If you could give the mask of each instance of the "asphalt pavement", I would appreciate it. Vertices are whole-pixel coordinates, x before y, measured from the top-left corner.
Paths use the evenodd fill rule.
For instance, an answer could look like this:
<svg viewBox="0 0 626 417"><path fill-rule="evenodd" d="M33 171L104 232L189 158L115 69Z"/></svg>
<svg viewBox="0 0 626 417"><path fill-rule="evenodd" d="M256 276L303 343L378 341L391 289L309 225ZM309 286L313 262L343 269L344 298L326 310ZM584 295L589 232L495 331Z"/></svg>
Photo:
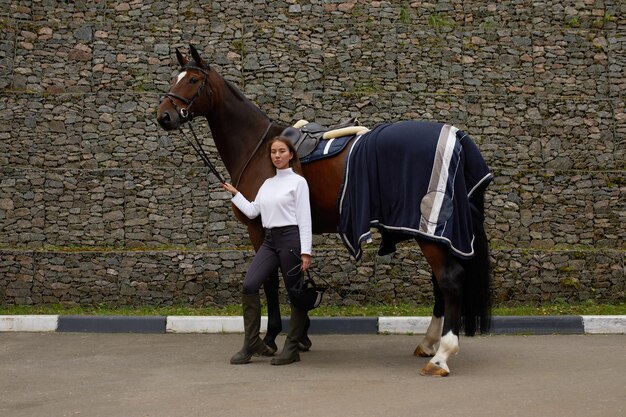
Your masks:
<svg viewBox="0 0 626 417"><path fill-rule="evenodd" d="M461 353L449 361L452 374L446 378L422 377L418 372L428 359L413 357L412 353L421 336L369 334L345 335L313 335L313 350L301 354L302 362L284 366L270 366L270 358L254 358L251 364L235 366L229 364L229 357L241 347L242 334L138 334L126 333L0 332L0 417L107 416L133 417L232 416L343 416L462 416L466 417L513 416L623 417L626 413L626 335L591 334L559 335L495 335L461 339Z"/></svg>

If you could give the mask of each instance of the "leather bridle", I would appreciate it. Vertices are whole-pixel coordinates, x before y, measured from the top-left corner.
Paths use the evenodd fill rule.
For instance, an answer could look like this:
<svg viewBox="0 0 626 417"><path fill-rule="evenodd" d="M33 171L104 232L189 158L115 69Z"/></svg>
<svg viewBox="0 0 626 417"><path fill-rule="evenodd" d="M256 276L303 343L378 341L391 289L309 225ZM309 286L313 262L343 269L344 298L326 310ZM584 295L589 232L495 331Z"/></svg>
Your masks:
<svg viewBox="0 0 626 417"><path fill-rule="evenodd" d="M182 123L193 120L194 115L190 110L194 102L202 93L206 89L208 98L210 99L212 95L212 90L206 87L209 75L207 70L198 66L192 65L188 65L182 68L183 71L194 70L201 72L204 76L202 83L190 100L186 98L171 92L165 93L164 97L167 97L181 118ZM179 108L173 99L176 99L184 103L187 106L184 108Z"/></svg>

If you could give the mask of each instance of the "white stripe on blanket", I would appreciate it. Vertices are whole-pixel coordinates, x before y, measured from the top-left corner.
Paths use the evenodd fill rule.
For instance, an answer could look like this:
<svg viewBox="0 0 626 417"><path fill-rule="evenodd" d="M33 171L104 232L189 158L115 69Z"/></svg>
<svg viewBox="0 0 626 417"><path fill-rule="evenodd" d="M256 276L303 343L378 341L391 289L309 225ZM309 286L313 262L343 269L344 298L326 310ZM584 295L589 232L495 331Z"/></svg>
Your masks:
<svg viewBox="0 0 626 417"><path fill-rule="evenodd" d="M438 224L439 215L443 204L446 191L450 167L450 163L456 142L456 133L459 129L450 125L444 125L441 130L437 144L437 148L430 179L428 193L435 193L430 207L422 207L422 220L420 226L420 231L430 235L434 235Z"/></svg>

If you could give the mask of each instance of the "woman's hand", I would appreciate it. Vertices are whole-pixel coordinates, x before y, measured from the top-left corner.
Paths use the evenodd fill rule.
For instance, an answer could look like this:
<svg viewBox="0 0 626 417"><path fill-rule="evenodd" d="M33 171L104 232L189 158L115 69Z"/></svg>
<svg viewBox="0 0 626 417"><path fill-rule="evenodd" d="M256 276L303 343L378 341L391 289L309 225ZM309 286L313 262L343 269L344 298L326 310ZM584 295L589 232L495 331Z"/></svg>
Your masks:
<svg viewBox="0 0 626 417"><path fill-rule="evenodd" d="M312 259L311 255L307 254L301 254L301 259L302 263L301 270L305 273L310 266L312 261Z"/></svg>
<svg viewBox="0 0 626 417"><path fill-rule="evenodd" d="M229 183L228 183L224 182L226 183L221 183L222 188L227 191L231 193L232 195L236 195L238 192L238 191L234 186Z"/></svg>

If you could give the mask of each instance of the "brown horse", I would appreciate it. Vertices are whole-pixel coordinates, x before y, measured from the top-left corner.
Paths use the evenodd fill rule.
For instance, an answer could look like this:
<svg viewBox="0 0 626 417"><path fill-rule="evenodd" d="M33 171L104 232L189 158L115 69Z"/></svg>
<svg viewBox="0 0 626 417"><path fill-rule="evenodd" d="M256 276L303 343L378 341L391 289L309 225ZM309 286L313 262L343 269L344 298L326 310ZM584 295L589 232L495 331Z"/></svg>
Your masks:
<svg viewBox="0 0 626 417"><path fill-rule="evenodd" d="M234 184L248 200L253 200L262 183L275 173L262 144L268 139L280 134L287 126L274 123L242 94L234 85L226 80L202 59L195 48L190 46L191 61L175 50L182 69L158 108L157 122L167 131L175 130L196 116L204 116L208 121L217 150ZM473 335L478 328L483 332L488 329L490 316L489 260L487 240L483 226L483 203L484 187L473 193L470 200L472 208L472 225L474 236L474 257L468 260L460 259L445 245L429 239L413 236L432 269L435 303L432 319L425 336L415 349L415 356L433 356L420 373L424 375L445 376L449 374L448 358L459 351L458 336L462 327L467 335ZM339 220L338 197L341 189L348 146L338 155L303 165L303 173L309 184L314 234L336 233ZM268 300L268 330L265 343L272 343L280 330L280 312L278 306L278 278L274 277L265 289ZM259 220L251 221L233 206L236 217L247 226L251 241L256 251L263 239L263 229Z"/></svg>

